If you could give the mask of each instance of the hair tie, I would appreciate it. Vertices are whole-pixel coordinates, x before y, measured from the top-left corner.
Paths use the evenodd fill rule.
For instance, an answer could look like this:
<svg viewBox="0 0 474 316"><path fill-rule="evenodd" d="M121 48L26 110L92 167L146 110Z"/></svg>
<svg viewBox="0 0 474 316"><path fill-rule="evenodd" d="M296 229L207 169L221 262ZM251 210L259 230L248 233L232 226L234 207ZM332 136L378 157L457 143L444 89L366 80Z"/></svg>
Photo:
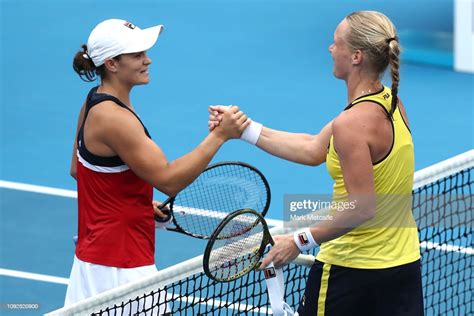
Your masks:
<svg viewBox="0 0 474 316"><path fill-rule="evenodd" d="M386 40L387 44L390 44L391 41L398 41L398 38L396 37L391 37L393 38L389 38Z"/></svg>
<svg viewBox="0 0 474 316"><path fill-rule="evenodd" d="M83 58L84 58L88 60L91 59L88 53L88 50L86 45L82 45L83 51L83 56L82 54Z"/></svg>

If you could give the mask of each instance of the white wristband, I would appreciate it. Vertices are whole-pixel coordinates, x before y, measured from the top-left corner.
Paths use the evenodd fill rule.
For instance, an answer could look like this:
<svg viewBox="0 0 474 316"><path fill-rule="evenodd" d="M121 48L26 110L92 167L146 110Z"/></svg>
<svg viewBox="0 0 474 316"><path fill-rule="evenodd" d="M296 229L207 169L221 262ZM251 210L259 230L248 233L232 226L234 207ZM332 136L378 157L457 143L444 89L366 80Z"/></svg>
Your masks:
<svg viewBox="0 0 474 316"><path fill-rule="evenodd" d="M307 228L296 231L293 236L295 243L302 253L304 251L310 250L318 246L318 245L314 239L310 230L310 228Z"/></svg>
<svg viewBox="0 0 474 316"><path fill-rule="evenodd" d="M239 139L241 139L253 145L255 145L257 142L259 138L263 128L263 125L254 121L250 121L252 122L246 128L243 132Z"/></svg>

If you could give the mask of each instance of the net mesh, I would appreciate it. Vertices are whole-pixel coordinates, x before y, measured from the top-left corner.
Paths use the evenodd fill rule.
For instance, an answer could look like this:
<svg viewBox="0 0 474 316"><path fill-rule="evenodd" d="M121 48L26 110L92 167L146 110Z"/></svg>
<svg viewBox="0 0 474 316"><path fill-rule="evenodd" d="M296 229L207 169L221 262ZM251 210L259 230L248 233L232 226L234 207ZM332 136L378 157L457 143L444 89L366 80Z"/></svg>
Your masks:
<svg viewBox="0 0 474 316"><path fill-rule="evenodd" d="M416 174L413 195L413 211L418 224L421 244L425 315L465 315L473 313L472 294L473 268L472 229L473 225L472 216L474 206L472 181L474 177L474 150L463 155L434 166ZM164 270L146 281L107 292L66 309L57 310L56 314L130 315L154 315L166 313L177 315L230 315L243 314L266 315L271 314L264 277L262 271L254 271L237 280L226 283L218 283L207 278L202 271L202 257L197 257L173 268ZM291 264L284 268L285 281L285 301L296 310L303 294L309 269L305 267Z"/></svg>
<svg viewBox="0 0 474 316"><path fill-rule="evenodd" d="M415 217L418 225L421 244L423 282L425 311L427 315L468 315L473 313L472 290L474 274L473 266L472 232L473 228L472 213L474 209L474 200L472 196L474 171L471 167L414 190L413 207Z"/></svg>

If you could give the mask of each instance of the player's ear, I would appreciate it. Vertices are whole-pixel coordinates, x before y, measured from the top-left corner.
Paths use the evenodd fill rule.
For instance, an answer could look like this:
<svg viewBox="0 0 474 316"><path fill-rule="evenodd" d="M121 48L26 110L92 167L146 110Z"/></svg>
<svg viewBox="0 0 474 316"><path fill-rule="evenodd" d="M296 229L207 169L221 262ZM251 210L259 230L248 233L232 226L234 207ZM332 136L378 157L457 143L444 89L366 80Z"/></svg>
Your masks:
<svg viewBox="0 0 474 316"><path fill-rule="evenodd" d="M358 65L362 64L363 58L363 52L361 50L357 49L352 53L351 58L351 63L354 65Z"/></svg>
<svg viewBox="0 0 474 316"><path fill-rule="evenodd" d="M117 61L114 59L106 59L104 63L104 65L109 71L114 73L117 72Z"/></svg>

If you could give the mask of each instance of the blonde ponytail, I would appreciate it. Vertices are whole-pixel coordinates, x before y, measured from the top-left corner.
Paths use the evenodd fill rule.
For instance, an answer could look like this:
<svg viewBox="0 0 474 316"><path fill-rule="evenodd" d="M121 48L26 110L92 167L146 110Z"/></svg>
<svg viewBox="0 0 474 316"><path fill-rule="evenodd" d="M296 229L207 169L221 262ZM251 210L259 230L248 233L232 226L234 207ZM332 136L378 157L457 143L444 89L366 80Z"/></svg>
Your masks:
<svg viewBox="0 0 474 316"><path fill-rule="evenodd" d="M359 49L365 51L369 64L373 70L381 76L390 64L391 79L392 81L392 102L388 117L391 119L397 105L398 99L398 90L400 79L400 75L399 71L400 65L400 53L401 49L399 43L396 29L390 19L383 14L375 11L359 11L349 15L345 18L350 27L349 31L346 37L347 44L354 50Z"/></svg>
<svg viewBox="0 0 474 316"><path fill-rule="evenodd" d="M400 46L397 38L391 38L387 40L388 48L389 63L392 83L391 87L392 93L392 101L390 111L390 117L392 117L398 102L398 89L400 78L399 74L400 64Z"/></svg>

